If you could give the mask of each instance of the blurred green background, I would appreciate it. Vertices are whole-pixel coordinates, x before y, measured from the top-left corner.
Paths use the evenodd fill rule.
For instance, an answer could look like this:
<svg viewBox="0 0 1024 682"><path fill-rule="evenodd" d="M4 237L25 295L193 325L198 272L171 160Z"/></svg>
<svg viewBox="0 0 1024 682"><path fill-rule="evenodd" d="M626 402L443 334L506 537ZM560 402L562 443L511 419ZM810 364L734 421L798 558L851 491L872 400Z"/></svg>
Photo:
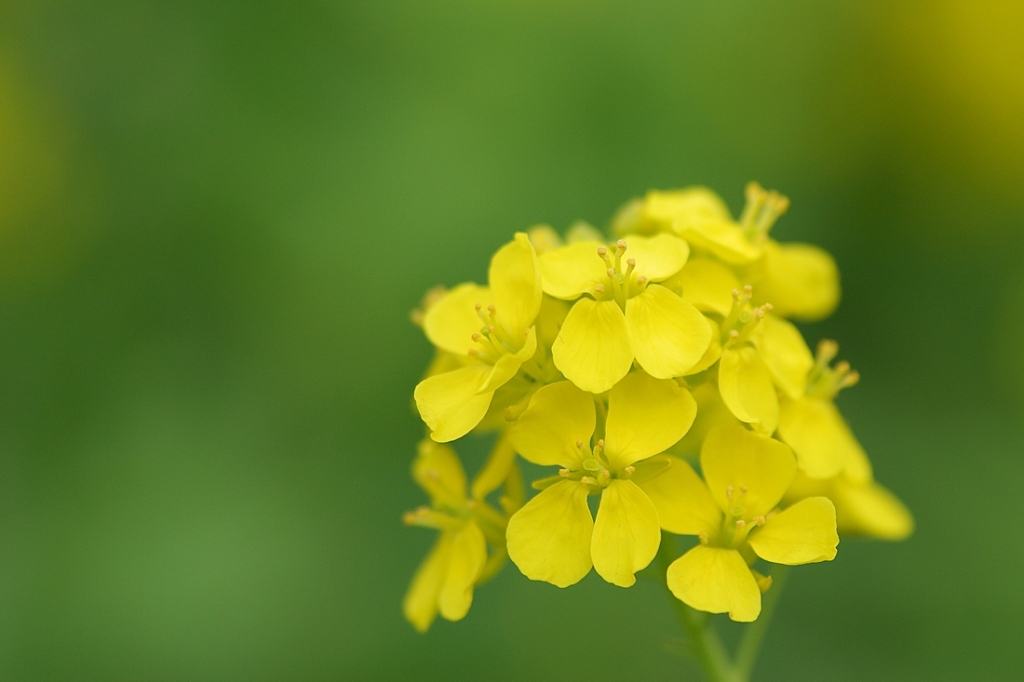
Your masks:
<svg viewBox="0 0 1024 682"><path fill-rule="evenodd" d="M421 429L409 398L431 350L407 316L427 287L485 277L488 256L516 230L544 221L562 229L578 218L604 224L621 202L652 187L712 185L738 210L744 184L753 178L792 197L792 209L772 233L781 240L811 240L833 251L843 272L845 300L834 318L805 329L811 340L832 336L865 379L839 403L875 461L877 475L915 511L919 532L905 544L843 541L837 562L794 570L759 666L757 680L1017 680L1024 667L1024 268L1024 4L999 0L892 2L727 2L524 0L409 2L2 2L0 6L0 680L694 680L664 593L652 582L624 592L592 576L570 591L531 583L510 567L479 592L467 620L418 635L402 620L399 600L432 535L400 524L401 513L425 501L406 473Z"/></svg>

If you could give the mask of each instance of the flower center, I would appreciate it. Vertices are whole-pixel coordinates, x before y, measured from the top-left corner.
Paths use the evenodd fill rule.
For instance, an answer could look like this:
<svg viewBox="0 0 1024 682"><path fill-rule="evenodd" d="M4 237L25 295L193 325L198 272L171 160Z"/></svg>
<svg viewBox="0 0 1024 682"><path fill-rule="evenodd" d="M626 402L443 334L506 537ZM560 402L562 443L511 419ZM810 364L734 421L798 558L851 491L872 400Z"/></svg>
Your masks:
<svg viewBox="0 0 1024 682"><path fill-rule="evenodd" d="M504 355L515 353L522 344L517 345L504 330L498 322L496 308L493 304L484 308L482 304L477 303L474 308L484 324L479 332L473 333L471 338L479 346L468 350L469 355L491 364L495 363Z"/></svg>
<svg viewBox="0 0 1024 682"><path fill-rule="evenodd" d="M605 454L605 443L604 439L599 439L591 450L589 445L580 440L576 442L575 447L582 455L581 468L574 470L565 468L558 471L561 477L570 480L579 481L581 485L587 488L590 494L598 493L609 486L613 480L630 478L635 471L635 466L629 466L617 471L613 470Z"/></svg>
<svg viewBox="0 0 1024 682"><path fill-rule="evenodd" d="M749 241L755 243L764 241L773 225L787 210L789 206L789 199L775 191L767 191L754 181L746 186L746 204L739 221L740 227Z"/></svg>
<svg viewBox="0 0 1024 682"><path fill-rule="evenodd" d="M646 288L648 282L647 277L642 275L634 277L636 262L632 257L625 260L625 269L623 269L623 258L628 248L627 242L621 239L616 242L614 250L610 252L608 247L602 246L597 248L597 254L605 263L608 283L598 283L594 289L600 300L615 300L624 310L626 300L643 292Z"/></svg>
<svg viewBox="0 0 1024 682"><path fill-rule="evenodd" d="M725 548L737 548L743 543L751 530L764 524L766 520L774 514L751 516L747 503L747 496L748 490L746 486L733 487L726 486L726 497L729 504L723 515L721 526L713 536L708 536L705 532L700 535L700 543Z"/></svg>
<svg viewBox="0 0 1024 682"><path fill-rule="evenodd" d="M838 353L839 347L835 341L825 339L820 342L817 349L815 364L808 377L807 395L831 399L835 397L842 389L852 387L859 382L860 376L858 372L852 370L850 364L843 360L833 367L829 365Z"/></svg>
<svg viewBox="0 0 1024 682"><path fill-rule="evenodd" d="M470 521L475 521L488 537L503 538L506 520L500 513L484 500L470 499L446 489L443 497L434 497L431 506L422 506L403 515L403 521L406 525L426 527L443 531L458 530ZM441 481L439 472L432 470L426 472L427 477L436 482Z"/></svg>
<svg viewBox="0 0 1024 682"><path fill-rule="evenodd" d="M759 307L751 307L752 287L748 285L741 290L737 289L732 291L733 302L730 312L721 325L722 336L721 340L724 345L732 344L737 345L748 341L766 314L772 310L772 305L767 303Z"/></svg>

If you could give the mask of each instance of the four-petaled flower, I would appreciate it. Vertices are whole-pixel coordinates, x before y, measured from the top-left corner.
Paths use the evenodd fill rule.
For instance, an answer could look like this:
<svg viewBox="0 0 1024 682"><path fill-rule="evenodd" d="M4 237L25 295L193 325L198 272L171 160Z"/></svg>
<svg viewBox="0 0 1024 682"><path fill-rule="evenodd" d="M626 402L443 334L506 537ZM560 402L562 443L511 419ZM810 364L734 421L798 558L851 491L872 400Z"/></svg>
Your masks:
<svg viewBox="0 0 1024 682"><path fill-rule="evenodd" d="M747 622L757 619L761 609L761 591L771 584L749 567L758 557L771 563L794 565L833 560L838 543L834 503L824 497L808 497L780 512L776 509L797 472L796 459L787 445L735 425L712 429L705 441L700 457L704 480L684 461L674 458L666 472L641 486L656 505L663 529L678 534L699 536L701 543L672 563L667 572L667 584L674 595L693 608L712 613L728 613L732 620Z"/></svg>
<svg viewBox="0 0 1024 682"><path fill-rule="evenodd" d="M695 306L670 289L657 284L680 272L688 258L689 248L685 241L668 233L650 237L636 236L609 246L593 241L580 241L543 254L539 258L545 293L556 298L575 301L552 348L553 362L564 375L581 389L595 393L606 392L628 373L635 360L650 375L663 379L683 376L702 359L711 341L712 328Z"/></svg>
<svg viewBox="0 0 1024 682"><path fill-rule="evenodd" d="M722 399L736 418L748 424L765 435L771 435L778 428L780 409L778 391L789 397L802 396L805 390L808 374L815 362L799 331L791 323L770 313L771 305L754 308L749 306L753 288L748 286L734 292L733 308L721 324L723 348L718 370L718 383Z"/></svg>
<svg viewBox="0 0 1024 682"><path fill-rule="evenodd" d="M412 468L413 479L430 495L431 505L405 514L406 524L438 529L440 534L432 549L415 574L403 601L403 610L407 619L419 632L427 631L439 612L446 620L459 621L466 615L472 602L474 586L500 567L505 558L504 535L507 514L519 507L521 496L521 483L514 462L514 452L506 441L499 441L485 467L474 480L468 495L466 476L459 458L451 447L426 439L420 443ZM487 504L485 497L504 483L508 494L503 499L504 515ZM489 556L487 550L488 541L496 548Z"/></svg>
<svg viewBox="0 0 1024 682"><path fill-rule="evenodd" d="M793 449L801 469L807 476L817 479L831 478L844 471L853 482L864 483L871 478L870 464L860 444L851 431L834 403L834 398L841 389L855 385L859 380L859 375L845 362L838 363L835 368L830 367L831 360L838 354L838 346L834 341L824 340L819 344L816 358L804 384L804 390L788 395L781 400L778 436Z"/></svg>
<svg viewBox="0 0 1024 682"><path fill-rule="evenodd" d="M537 347L535 320L540 310L543 295L536 253L525 233L517 233L514 240L501 248L492 259L488 274L489 288L470 283L458 285L430 307L422 317L423 330L434 345L463 359L465 365L457 369L425 378L415 389L414 396L420 415L431 430L431 437L438 442L447 442L463 436L476 426L486 414L495 391L514 377L522 365L533 357Z"/></svg>
<svg viewBox="0 0 1024 682"><path fill-rule="evenodd" d="M510 441L524 458L539 465L562 465L560 475L510 519L507 534L508 555L527 577L565 587L579 581L594 567L604 580L626 588L635 583L635 573L647 566L657 553L660 541L658 513L650 499L630 478L637 462L660 453L680 439L691 426L697 409L691 394L671 380L660 380L636 371L619 382L609 393L604 435L594 440L598 409L594 398L569 382L554 383L538 390L530 405L509 432ZM601 494L596 523L591 515L587 500L591 494Z"/></svg>
<svg viewBox="0 0 1024 682"><path fill-rule="evenodd" d="M756 295L755 304L771 302L779 315L809 321L821 320L831 314L838 305L840 294L838 267L830 254L816 246L803 243L780 243L770 238L769 232L780 216L788 210L789 200L775 191L767 191L755 182L746 187L746 205L739 219L734 220L728 208L718 195L705 187L695 187L679 190L649 192L623 228L650 231L666 230L684 238L695 250L712 255L722 262L743 271L745 281L755 286Z"/></svg>

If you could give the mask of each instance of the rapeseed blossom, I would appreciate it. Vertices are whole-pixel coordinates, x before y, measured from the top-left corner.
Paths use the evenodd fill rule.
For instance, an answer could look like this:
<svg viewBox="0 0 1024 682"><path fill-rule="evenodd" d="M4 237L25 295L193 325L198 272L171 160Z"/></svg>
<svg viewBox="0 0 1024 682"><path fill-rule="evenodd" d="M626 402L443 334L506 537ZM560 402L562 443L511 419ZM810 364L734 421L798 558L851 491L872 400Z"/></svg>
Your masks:
<svg viewBox="0 0 1024 682"><path fill-rule="evenodd" d="M837 475L827 479L813 479L799 471L784 498L784 503L794 503L809 497L825 496L835 504L838 532L845 536L858 536L890 541L899 541L908 538L914 531L915 523L912 515L906 507L890 490L876 482L870 473L866 479L862 479L863 466L849 466Z"/></svg>
<svg viewBox="0 0 1024 682"><path fill-rule="evenodd" d="M689 247L685 241L667 233L651 237L633 237L628 241L621 239L609 246L593 241L578 241L542 254L540 260L544 292L558 299L575 301L552 348L554 363L565 377L584 390L596 393L607 391L626 375L634 361L652 376L663 379L684 375L695 366L704 355L711 341L712 329L694 305L660 283L682 270L689 255Z"/></svg>
<svg viewBox="0 0 1024 682"><path fill-rule="evenodd" d="M838 352L838 343L825 339L819 345L816 359L812 365L802 390L785 396L780 405L779 437L794 449L802 472L814 479L832 478L845 470L854 481L865 482L870 476L870 467L865 453L833 402L839 391L859 382L859 374L851 370L848 363L841 362L834 369L829 365Z"/></svg>
<svg viewBox="0 0 1024 682"><path fill-rule="evenodd" d="M438 348L458 358L460 367L427 377L416 388L414 395L421 416L431 430L431 437L438 442L447 442L463 436L479 423L487 412L495 392L515 376L522 365L533 357L537 349L535 321L541 308L542 292L536 253L525 233L518 233L514 241L502 247L493 257L488 276L490 286L484 287L471 283L461 284L437 300L423 314L422 325L427 337Z"/></svg>
<svg viewBox="0 0 1024 682"><path fill-rule="evenodd" d="M832 256L816 246L800 243L779 243L769 236L770 230L789 207L789 199L776 192L765 190L755 182L746 187L746 205L739 219L735 220L719 196L707 188L697 187L665 192L652 191L630 211L623 212L616 226L618 232L648 232L668 231L683 237L694 250L710 255L740 273L746 284L754 285L758 291L755 304L771 302L778 315L809 321L824 319L834 311L840 298L838 269Z"/></svg>
<svg viewBox="0 0 1024 682"><path fill-rule="evenodd" d="M815 364L809 376L805 394L795 399L783 400L779 430L779 437L793 448L801 469L785 496L788 502L819 495L827 496L836 506L838 527L842 534L864 536L887 540L903 540L913 533L914 521L910 512L894 494L874 480L872 465L867 455L833 402L839 391L857 384L860 376L845 361L829 366L838 353L838 343L825 339L819 345Z"/></svg>
<svg viewBox="0 0 1024 682"><path fill-rule="evenodd" d="M678 534L699 536L701 543L673 563L667 571L667 583L673 594L693 608L714 613L728 613L733 620L750 622L760 614L763 579L749 567L758 557L772 563L794 565L833 560L838 542L834 504L826 497L808 497L781 511L778 506L797 471L795 456L786 445L738 426L716 428L707 435L701 454L702 481L684 460L674 460L669 470L645 488L658 507L664 529Z"/></svg>
<svg viewBox="0 0 1024 682"><path fill-rule="evenodd" d="M413 478L431 498L431 505L408 513L404 517L407 524L437 529L441 534L415 575L403 602L404 615L417 630L426 632L439 612L447 620L462 620L472 604L474 586L493 574L503 563L505 556L504 532L508 515L519 507L522 495L521 484L514 462L514 452L506 441L499 442L486 466L474 481L468 495L466 476L460 460L451 447L427 439L421 442L412 469ZM503 484L507 487L500 513L486 502L486 496ZM494 548L488 556L488 543Z"/></svg>
<svg viewBox="0 0 1024 682"><path fill-rule="evenodd" d="M565 587L579 581L594 567L604 580L626 588L635 583L635 573L648 565L656 554L660 543L659 519L654 505L631 479L636 463L660 453L680 439L690 427L696 414L696 404L690 393L671 380L658 380L641 371L627 375L608 394L606 408L603 399L589 394L567 381L549 385L536 392L530 405L509 431L510 442L525 459L539 465L563 467L556 478L542 484L544 489L510 519L507 536L509 556L527 577ZM586 499L595 493L601 497L595 523Z"/></svg>
<svg viewBox="0 0 1024 682"><path fill-rule="evenodd" d="M749 622L758 618L775 570L764 564L797 565L834 560L840 537L852 534L897 541L913 533L914 519L897 497L875 480L870 460L834 403L840 390L856 385L859 376L845 361L832 365L839 347L824 340L813 354L794 322L818 320L831 314L840 300L839 272L831 255L814 245L777 242L772 228L789 207L789 199L750 183L743 212L735 219L719 196L703 187L651 192L626 204L612 220L611 238L585 223L576 223L562 236L548 226L535 226L498 249L491 261L487 287L471 283L430 291L415 319L437 351L413 396L429 436L420 444L412 475L431 498L430 505L406 516L407 523L438 529L439 539L415 576L405 599L406 618L423 631L438 615L454 621L466 616L475 588L501 567L507 556L526 577L565 588L582 580L593 568L606 582L629 588L657 556L671 594L690 608ZM471 486L450 443L474 431L495 438L495 450ZM535 465L560 468L532 483L537 494L525 501L515 456ZM662 545L662 533L696 537L700 542L678 557Z"/></svg>
<svg viewBox="0 0 1024 682"><path fill-rule="evenodd" d="M770 313L772 306L768 304L752 309L750 303L753 288L748 285L741 291L733 291L734 302L729 314L721 323L723 348L718 369L719 388L722 399L736 418L750 425L761 433L772 435L778 426L780 410L779 391L785 396L800 396L804 392L808 373L813 365L813 359L799 331L787 321Z"/></svg>

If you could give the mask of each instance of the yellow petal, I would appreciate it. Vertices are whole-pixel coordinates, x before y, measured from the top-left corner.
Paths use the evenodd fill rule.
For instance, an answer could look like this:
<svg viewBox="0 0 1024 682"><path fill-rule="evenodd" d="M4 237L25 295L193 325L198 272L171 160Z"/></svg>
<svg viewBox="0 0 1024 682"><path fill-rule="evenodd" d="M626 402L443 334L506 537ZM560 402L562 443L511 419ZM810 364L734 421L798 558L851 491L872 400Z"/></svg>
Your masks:
<svg viewBox="0 0 1024 682"><path fill-rule="evenodd" d="M504 566L507 560L507 552L502 548L496 548L488 556L486 562L481 570L476 582L476 586L482 585L493 579L501 570Z"/></svg>
<svg viewBox="0 0 1024 682"><path fill-rule="evenodd" d="M868 483L873 480L873 467L866 453L863 449L858 441L854 438L856 444L856 448L851 450L845 468L842 473L843 477L853 483L860 484Z"/></svg>
<svg viewBox="0 0 1024 682"><path fill-rule="evenodd" d="M542 346L549 347L554 343L567 316L570 308L566 302L549 296L545 296L542 300L541 309L538 315L536 327L538 340Z"/></svg>
<svg viewBox="0 0 1024 682"><path fill-rule="evenodd" d="M534 382L527 380L523 374L520 374L495 390L489 407L485 415L473 430L477 432L486 432L503 431L509 424L509 417L511 413L518 415L526 406L532 393L536 390L537 386Z"/></svg>
<svg viewBox="0 0 1024 682"><path fill-rule="evenodd" d="M627 301L625 317L637 361L650 374L658 378L667 379L683 375L702 359L711 342L711 330L705 319L694 306L662 286L654 285Z"/></svg>
<svg viewBox="0 0 1024 682"><path fill-rule="evenodd" d="M567 380L541 387L533 396L528 407L509 430L508 438L519 453L530 462L545 466L558 465L578 470L582 452L575 445L580 441L589 445L596 425L596 411L592 396L584 392Z"/></svg>
<svg viewBox="0 0 1024 682"><path fill-rule="evenodd" d="M574 584L586 576L592 565L590 544L594 525L587 503L587 489L577 482L567 480L555 484L536 495L509 520L506 536L509 556L523 574L532 580L545 581L561 588Z"/></svg>
<svg viewBox="0 0 1024 682"><path fill-rule="evenodd" d="M734 222L721 220L699 220L677 220L674 224L675 233L682 237L693 246L707 251L728 264L737 265L751 264L761 256L763 250L749 241L742 231Z"/></svg>
<svg viewBox="0 0 1024 682"><path fill-rule="evenodd" d="M504 483L513 465L515 457L515 449L508 437L498 439L486 463L471 485L471 493L474 499L481 500Z"/></svg>
<svg viewBox="0 0 1024 682"><path fill-rule="evenodd" d="M642 208L644 220L654 222L667 229L677 220L689 221L698 220L702 221L713 220L728 221L732 219L728 208L722 199L714 192L706 187L695 186L677 190L663 191L651 190L645 197Z"/></svg>
<svg viewBox="0 0 1024 682"><path fill-rule="evenodd" d="M450 446L440 444L429 439L424 439L419 443L417 455L412 466L412 477L430 495L433 500L442 502L450 506L458 506L466 501L466 476L459 458Z"/></svg>
<svg viewBox="0 0 1024 682"><path fill-rule="evenodd" d="M738 425L742 424L732 413L722 400L716 381L707 381L693 388L691 392L697 404L697 416L691 428L679 443L672 448L673 453L685 456L695 462L699 457L699 452L708 432L717 426Z"/></svg>
<svg viewBox="0 0 1024 682"><path fill-rule="evenodd" d="M516 352L502 355L492 367L487 377L478 389L478 392L492 392L499 388L514 377L522 364L533 357L536 351L536 327L530 327L525 333L525 339L522 347Z"/></svg>
<svg viewBox="0 0 1024 682"><path fill-rule="evenodd" d="M812 478L829 478L838 474L852 461L866 459L861 447L831 400L807 397L794 400L783 400L780 411L779 438L792 447L797 459L799 468Z"/></svg>
<svg viewBox="0 0 1024 682"><path fill-rule="evenodd" d="M438 599L439 610L442 616L448 620L455 621L462 619L468 611L472 602L473 587L487 559L485 537L475 522L471 521L464 525L461 530L454 532L447 571Z"/></svg>
<svg viewBox="0 0 1024 682"><path fill-rule="evenodd" d="M598 248L604 245L600 242L592 242L582 241L567 245L561 248L543 253L539 258L544 292L553 297L565 300L573 300L588 292L593 292L596 285L607 280L607 266L597 252Z"/></svg>
<svg viewBox="0 0 1024 682"><path fill-rule="evenodd" d="M635 260L634 276L645 276L649 282L659 282L673 276L681 270L689 257L690 249L686 242L672 234L662 233L650 237L638 236L630 236L626 239L627 249L623 259L627 260L631 258Z"/></svg>
<svg viewBox="0 0 1024 682"><path fill-rule="evenodd" d="M783 443L736 426L717 427L709 432L701 452L701 464L704 476L713 497L721 509L727 512L740 505L745 509L744 518L750 518L767 514L778 504L796 474L796 461L790 448ZM733 496L730 500L728 491L731 487Z"/></svg>
<svg viewBox="0 0 1024 682"><path fill-rule="evenodd" d="M521 337L527 328L532 326L540 308L542 293L540 269L536 253L526 233L516 233L514 240L500 248L491 259L488 277L490 288L493 295L497 320L510 337Z"/></svg>
<svg viewBox="0 0 1024 682"><path fill-rule="evenodd" d="M476 363L476 360L466 355L459 356L444 350L438 350L423 376L425 378L445 373Z"/></svg>
<svg viewBox="0 0 1024 682"><path fill-rule="evenodd" d="M633 357L625 316L614 301L595 301L589 298L582 298L573 305L552 348L552 354L555 365L566 377L581 389L594 393L606 392L627 373L632 365Z"/></svg>
<svg viewBox="0 0 1024 682"><path fill-rule="evenodd" d="M556 231L548 225L541 224L531 227L527 231L530 241L538 255L557 249L563 245L563 241Z"/></svg>
<svg viewBox="0 0 1024 682"><path fill-rule="evenodd" d="M490 373L491 368L485 365L474 365L422 380L415 388L414 397L420 416L431 430L431 438L439 442L448 442L461 437L474 428L486 414L493 393L479 393L478 389Z"/></svg>
<svg viewBox="0 0 1024 682"><path fill-rule="evenodd" d="M839 529L844 534L868 536L884 540L896 541L905 539L913 533L915 524L913 517L904 504L889 490L874 482L859 485L846 482L838 482L831 494L836 506Z"/></svg>
<svg viewBox="0 0 1024 682"><path fill-rule="evenodd" d="M659 230L657 226L643 219L643 199L633 198L624 203L612 217L610 228L613 235L623 235L634 233L648 234Z"/></svg>
<svg viewBox="0 0 1024 682"><path fill-rule="evenodd" d="M757 347L777 386L791 398L798 398L804 395L806 388L808 375L814 365L814 358L799 330L789 322L775 315L768 314L760 324L755 337Z"/></svg>
<svg viewBox="0 0 1024 682"><path fill-rule="evenodd" d="M603 243L606 238L600 231L585 221L576 221L566 232L566 243L587 242L592 242Z"/></svg>
<svg viewBox="0 0 1024 682"><path fill-rule="evenodd" d="M779 416L779 404L774 384L769 371L757 350L748 344L726 348L723 352L719 365L719 389L723 401L737 418L754 426L763 433L770 434L777 428Z"/></svg>
<svg viewBox="0 0 1024 682"><path fill-rule="evenodd" d="M812 479L802 472L798 471L784 496L783 503L789 505L807 497L825 496L834 500L833 492L834 484L840 477L829 479Z"/></svg>
<svg viewBox="0 0 1024 682"><path fill-rule="evenodd" d="M775 314L807 321L821 320L830 315L837 307L840 297L839 272L832 255L814 245L795 243L782 244L769 240L765 247L765 255L761 274L754 289L756 304L767 302L773 304Z"/></svg>
<svg viewBox="0 0 1024 682"><path fill-rule="evenodd" d="M666 457L672 464L664 473L639 485L655 505L662 528L672 533L684 535L698 535L702 532L712 534L719 528L722 513L713 499L707 486L699 477L688 463L676 457Z"/></svg>
<svg viewBox="0 0 1024 682"><path fill-rule="evenodd" d="M438 599L447 574L452 543L453 533L442 533L428 555L415 574L403 600L403 612L407 620L420 632L426 632L436 617L438 610Z"/></svg>
<svg viewBox="0 0 1024 682"><path fill-rule="evenodd" d="M672 457L666 454L660 454L636 463L634 470L629 479L642 487L647 483L667 472L672 465Z"/></svg>
<svg viewBox="0 0 1024 682"><path fill-rule="evenodd" d="M833 560L836 556L839 539L836 528L836 510L832 502L824 497L813 497L802 500L779 514L769 519L764 526L752 532L747 540L759 557L774 564L797 565Z"/></svg>
<svg viewBox="0 0 1024 682"><path fill-rule="evenodd" d="M728 613L732 620L740 622L753 622L759 616L761 608L761 593L753 575L740 554L735 550L698 545L670 565L666 575L668 587L676 597L694 609L712 613Z"/></svg>
<svg viewBox="0 0 1024 682"><path fill-rule="evenodd" d="M740 288L740 282L731 269L719 262L710 258L694 258L689 260L682 270L672 281L681 284L683 297L703 312L727 316L731 310L733 303L732 291Z"/></svg>
<svg viewBox="0 0 1024 682"><path fill-rule="evenodd" d="M638 486L629 480L613 480L601 494L601 500L592 536L591 551L595 570L607 581L621 587L631 587L635 582L635 573L649 565L657 553L661 540L657 510L652 502Z"/></svg>
<svg viewBox="0 0 1024 682"><path fill-rule="evenodd" d="M613 469L621 469L637 461L660 453L678 441L688 431L696 416L697 406L689 392L670 379L656 379L643 372L632 372L625 377L610 391L605 440L605 452Z"/></svg>
<svg viewBox="0 0 1024 682"><path fill-rule="evenodd" d="M525 488L523 481L522 474L518 465L513 461L503 487L503 494L500 499L500 503L507 517L517 511L523 506L525 499Z"/></svg>
<svg viewBox="0 0 1024 682"><path fill-rule="evenodd" d="M485 308L492 303L492 293L488 288L466 282L454 288L426 310L423 319L423 328L429 340L437 347L463 357L470 349L480 347L471 337L483 327L483 322L475 310L475 305L480 304Z"/></svg>
<svg viewBox="0 0 1024 682"><path fill-rule="evenodd" d="M686 372L684 376L690 376L704 371L708 369L717 362L721 357L723 350L720 338L720 332L718 324L706 316L703 316L711 332L711 340L709 346L700 360Z"/></svg>
<svg viewBox="0 0 1024 682"><path fill-rule="evenodd" d="M752 574L757 582L760 591L762 595L768 592L772 584L773 580L771 576L766 576L755 570L751 569Z"/></svg>

